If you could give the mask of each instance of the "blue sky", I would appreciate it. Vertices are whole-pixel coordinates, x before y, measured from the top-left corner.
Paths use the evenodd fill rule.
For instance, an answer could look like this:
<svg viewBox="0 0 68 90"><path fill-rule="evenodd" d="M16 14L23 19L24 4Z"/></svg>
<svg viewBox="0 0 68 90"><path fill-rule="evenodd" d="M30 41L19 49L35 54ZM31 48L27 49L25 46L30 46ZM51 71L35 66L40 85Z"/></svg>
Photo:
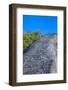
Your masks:
<svg viewBox="0 0 68 90"><path fill-rule="evenodd" d="M24 22L23 26L24 32L30 32L28 31L33 32L37 31L35 30L41 30L39 31L43 34L52 33L57 33L57 16L43 16L29 15L23 15L23 22Z"/></svg>

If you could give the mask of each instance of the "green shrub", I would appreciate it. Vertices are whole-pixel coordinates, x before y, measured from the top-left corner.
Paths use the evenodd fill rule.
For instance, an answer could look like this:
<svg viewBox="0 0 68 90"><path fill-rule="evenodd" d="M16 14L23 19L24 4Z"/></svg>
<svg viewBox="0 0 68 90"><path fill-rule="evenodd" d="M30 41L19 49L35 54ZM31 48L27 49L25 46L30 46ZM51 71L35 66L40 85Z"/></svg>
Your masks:
<svg viewBox="0 0 68 90"><path fill-rule="evenodd" d="M38 32L32 32L28 33L25 33L23 36L23 49L24 47L23 52L27 51L27 50L31 45L34 41L38 40L40 36L40 33Z"/></svg>

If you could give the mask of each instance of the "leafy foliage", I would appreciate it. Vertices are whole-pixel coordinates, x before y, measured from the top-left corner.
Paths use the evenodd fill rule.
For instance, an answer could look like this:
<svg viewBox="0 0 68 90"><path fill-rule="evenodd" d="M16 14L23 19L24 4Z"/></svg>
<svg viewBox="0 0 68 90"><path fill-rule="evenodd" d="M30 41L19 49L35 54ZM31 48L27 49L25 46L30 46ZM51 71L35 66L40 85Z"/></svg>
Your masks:
<svg viewBox="0 0 68 90"><path fill-rule="evenodd" d="M40 33L38 32L31 32L27 33L24 33L23 38L23 49L24 47L23 52L26 52L29 47L30 47L32 43L39 39L40 35Z"/></svg>

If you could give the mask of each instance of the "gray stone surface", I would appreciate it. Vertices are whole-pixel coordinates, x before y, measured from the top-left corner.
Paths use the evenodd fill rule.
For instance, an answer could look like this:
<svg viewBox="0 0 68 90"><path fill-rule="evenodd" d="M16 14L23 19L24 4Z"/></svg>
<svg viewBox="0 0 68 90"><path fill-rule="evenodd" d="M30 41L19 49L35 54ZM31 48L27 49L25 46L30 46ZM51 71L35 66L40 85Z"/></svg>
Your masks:
<svg viewBox="0 0 68 90"><path fill-rule="evenodd" d="M27 74L25 75L30 74L41 74L52 73L56 73L57 71L57 66L56 68L57 64L57 37L58 36L55 35L51 36L41 37L40 39L33 43L29 49L25 54L24 52L23 59L23 74Z"/></svg>

